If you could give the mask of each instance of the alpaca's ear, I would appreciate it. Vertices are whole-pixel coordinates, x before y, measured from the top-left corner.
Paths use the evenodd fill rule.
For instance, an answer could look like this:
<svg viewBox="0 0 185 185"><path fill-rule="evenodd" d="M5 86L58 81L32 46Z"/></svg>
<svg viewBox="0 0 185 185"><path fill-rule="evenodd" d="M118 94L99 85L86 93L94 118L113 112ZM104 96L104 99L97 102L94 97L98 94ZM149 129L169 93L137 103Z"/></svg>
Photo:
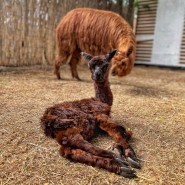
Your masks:
<svg viewBox="0 0 185 185"><path fill-rule="evenodd" d="M113 58L117 51L117 49L115 49L113 50L109 53L105 55L105 59L106 58L108 62Z"/></svg>
<svg viewBox="0 0 185 185"><path fill-rule="evenodd" d="M130 46L127 52L127 57L131 56L129 55L133 52L133 48L134 47Z"/></svg>
<svg viewBox="0 0 185 185"><path fill-rule="evenodd" d="M89 61L93 58L90 54L83 52L79 53L87 60Z"/></svg>

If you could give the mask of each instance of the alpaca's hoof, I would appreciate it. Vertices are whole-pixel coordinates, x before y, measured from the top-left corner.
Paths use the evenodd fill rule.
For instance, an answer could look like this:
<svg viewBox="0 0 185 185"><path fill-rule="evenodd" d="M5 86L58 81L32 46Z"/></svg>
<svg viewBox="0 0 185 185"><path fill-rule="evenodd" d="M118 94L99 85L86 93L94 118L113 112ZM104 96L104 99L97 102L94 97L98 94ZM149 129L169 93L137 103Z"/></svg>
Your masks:
<svg viewBox="0 0 185 185"><path fill-rule="evenodd" d="M62 80L61 79L60 75L57 74L56 76L58 80Z"/></svg>
<svg viewBox="0 0 185 185"><path fill-rule="evenodd" d="M60 80L61 79L60 72L58 71L54 71L54 75L56 75L57 79Z"/></svg>
<svg viewBox="0 0 185 185"><path fill-rule="evenodd" d="M121 158L122 156L126 158L127 161L124 161L125 165L127 163L133 167L134 168L140 169L141 167L139 159L137 158L135 153L133 149L129 146L130 147L124 150L122 146L118 143L115 143L112 148L113 151L114 149L114 153L116 148L116 152L117 156L119 156L118 160L122 160L123 161Z"/></svg>
<svg viewBox="0 0 185 185"><path fill-rule="evenodd" d="M129 166L129 163L125 160L121 159L123 158L121 158L117 157L113 159L121 165L124 166Z"/></svg>
<svg viewBox="0 0 185 185"><path fill-rule="evenodd" d="M81 81L83 81L78 77L74 77L76 80Z"/></svg>
<svg viewBox="0 0 185 185"><path fill-rule="evenodd" d="M130 165L134 168L140 169L141 168L140 161L136 158L132 159L134 158L128 157L127 156L127 160Z"/></svg>
<svg viewBox="0 0 185 185"><path fill-rule="evenodd" d="M137 178L136 171L128 167L121 167L120 170L120 175L127 178Z"/></svg>
<svg viewBox="0 0 185 185"><path fill-rule="evenodd" d="M139 159L137 158L135 153L133 149L129 146L130 147L124 150L125 157L129 164L134 168L140 169L141 167L141 165Z"/></svg>
<svg viewBox="0 0 185 185"><path fill-rule="evenodd" d="M130 167L128 162L122 159L122 158L117 157L113 159L121 165L120 169L120 173L119 174L124 177L129 178L133 178L137 177L136 172L135 170L131 169L131 167Z"/></svg>

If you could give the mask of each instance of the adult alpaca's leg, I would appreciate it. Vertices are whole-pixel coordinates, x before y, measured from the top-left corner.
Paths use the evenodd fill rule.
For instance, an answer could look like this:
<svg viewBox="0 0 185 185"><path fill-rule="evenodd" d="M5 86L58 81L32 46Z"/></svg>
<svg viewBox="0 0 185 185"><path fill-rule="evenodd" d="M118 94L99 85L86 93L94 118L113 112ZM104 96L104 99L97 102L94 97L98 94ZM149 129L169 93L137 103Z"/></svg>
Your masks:
<svg viewBox="0 0 185 185"><path fill-rule="evenodd" d="M56 78L60 80L61 78L60 73L60 69L61 65L66 63L68 58L69 57L71 57L64 54L61 55L61 54L57 56L55 60L55 63L54 74L58 77Z"/></svg>
<svg viewBox="0 0 185 185"><path fill-rule="evenodd" d="M130 132L127 132L125 128L121 126L114 123L109 116L105 115L98 115L96 118L99 123L99 127L103 130L107 132L115 141L117 143L122 147L121 150L123 150L123 155L125 156L127 160L132 166L136 168L140 168L140 165L139 160L138 160L134 151L128 143L128 139L129 140L131 136L130 137Z"/></svg>
<svg viewBox="0 0 185 185"><path fill-rule="evenodd" d="M72 160L73 161L83 163L92 166L105 169L111 172L113 172L128 178L132 178L137 177L134 170L133 170L121 163L113 159L103 157L92 155L92 154L80 149L74 149L70 147L65 146L61 146L60 150L60 154L64 157Z"/></svg>
<svg viewBox="0 0 185 185"><path fill-rule="evenodd" d="M75 50L69 63L71 71L72 77L75 78L80 81L81 79L79 77L77 70L77 66L79 62L80 58L80 52L77 50Z"/></svg>

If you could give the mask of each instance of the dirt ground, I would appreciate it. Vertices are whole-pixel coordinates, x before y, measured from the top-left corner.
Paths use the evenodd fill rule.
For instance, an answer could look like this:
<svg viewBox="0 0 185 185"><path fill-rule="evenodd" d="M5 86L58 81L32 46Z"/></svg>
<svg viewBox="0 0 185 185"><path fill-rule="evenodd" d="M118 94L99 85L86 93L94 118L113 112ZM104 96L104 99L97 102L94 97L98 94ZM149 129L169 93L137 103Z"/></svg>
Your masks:
<svg viewBox="0 0 185 185"><path fill-rule="evenodd" d="M114 103L112 109L112 118L117 123L123 125L132 129L134 134L131 143L141 161L142 166L142 170L137 170L139 178L130 180L104 170L91 167L83 164L70 162L70 161L61 157L58 152L60 146L53 140L45 137L40 127L39 119L47 107L59 102L80 99L94 96L94 90L90 78L90 74L87 68L83 66L79 66L79 71L80 77L85 81L79 82L72 79L70 73L68 66L64 66L62 76L64 79L60 81L56 80L51 69L47 70L36 68L23 68L20 70L0 73L0 135L1 139L0 144L0 185L26 185L31 184L48 185L52 184L69 185L141 185L155 184L158 185L162 184L167 185L177 184L181 185L185 183L185 71L136 66L129 76L122 78L110 77L112 91L114 96ZM108 148L114 141L106 135L94 139L92 143L103 148Z"/></svg>

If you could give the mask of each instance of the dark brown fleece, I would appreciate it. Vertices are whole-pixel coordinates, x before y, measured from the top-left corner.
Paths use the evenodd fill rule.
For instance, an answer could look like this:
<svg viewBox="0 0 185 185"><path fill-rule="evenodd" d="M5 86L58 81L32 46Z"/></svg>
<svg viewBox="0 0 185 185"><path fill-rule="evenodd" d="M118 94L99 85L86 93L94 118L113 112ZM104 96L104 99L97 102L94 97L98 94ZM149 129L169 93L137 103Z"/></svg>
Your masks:
<svg viewBox="0 0 185 185"><path fill-rule="evenodd" d="M84 99L76 101L68 102L64 102L53 106L47 109L41 119L41 124L46 136L56 139L61 146L61 150L60 151L61 155L72 160L105 169L119 174L122 166L123 165L115 160L115 154L109 151L101 149L91 144L91 143L87 141L96 135L98 130L103 130L108 133L111 137L125 149L126 149L130 146L127 143L128 138L130 137L130 133L128 133L124 127L117 125L111 120L110 115L111 107L113 100L113 98L108 79L108 74L110 67L110 61L116 52L114 51L109 54L105 56L95 57L90 60L89 65L90 70L92 74L92 78L94 82L95 92L95 98ZM83 54L88 58L91 58L91 56L87 54Z"/></svg>

